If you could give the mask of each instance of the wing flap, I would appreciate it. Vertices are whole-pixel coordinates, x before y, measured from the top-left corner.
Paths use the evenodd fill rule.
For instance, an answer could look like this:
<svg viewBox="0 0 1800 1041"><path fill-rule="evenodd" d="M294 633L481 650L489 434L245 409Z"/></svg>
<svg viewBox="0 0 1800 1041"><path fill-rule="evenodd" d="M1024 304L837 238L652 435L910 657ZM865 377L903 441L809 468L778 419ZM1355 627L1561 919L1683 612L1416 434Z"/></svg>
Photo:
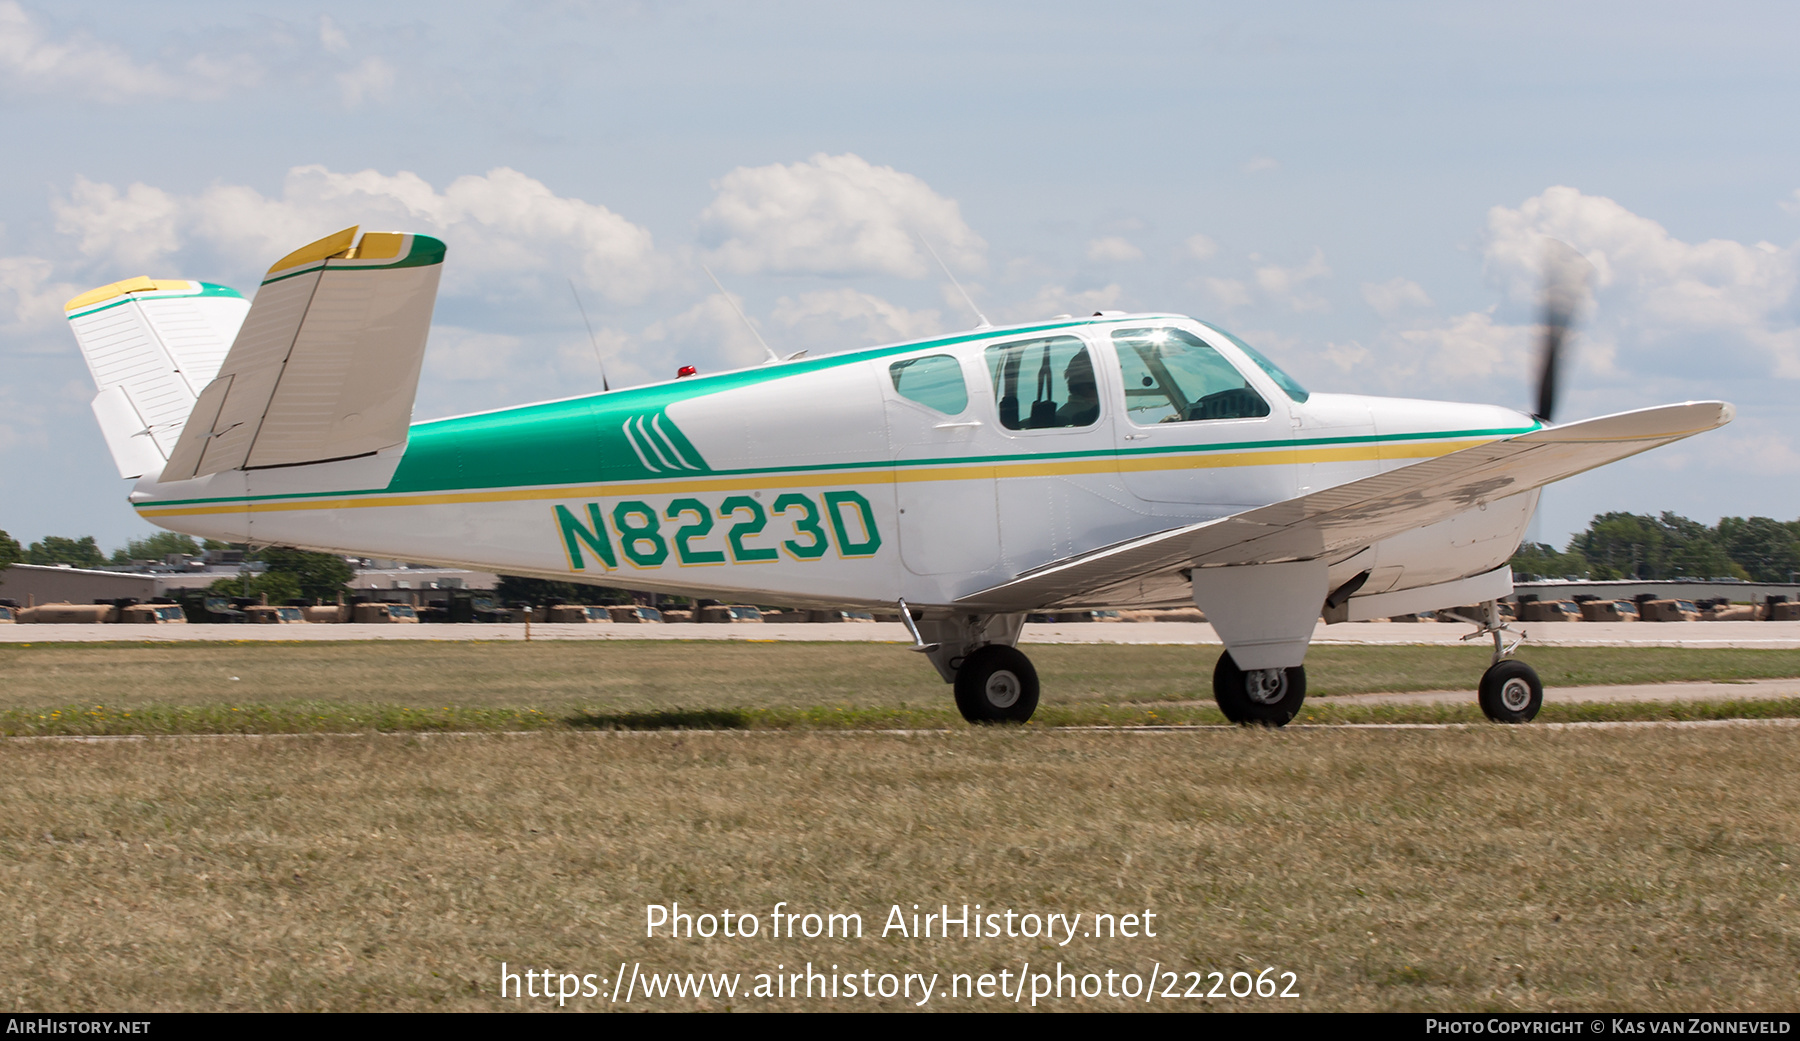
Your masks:
<svg viewBox="0 0 1800 1041"><path fill-rule="evenodd" d="M956 602L979 610L1014 611L1109 603L1127 599L1122 594L1174 585L1182 568L1271 563L1335 556L1475 508L1730 422L1733 407L1723 402L1689 402L1601 417L1493 441L1381 474L1215 520L1172 529L1048 564Z"/></svg>

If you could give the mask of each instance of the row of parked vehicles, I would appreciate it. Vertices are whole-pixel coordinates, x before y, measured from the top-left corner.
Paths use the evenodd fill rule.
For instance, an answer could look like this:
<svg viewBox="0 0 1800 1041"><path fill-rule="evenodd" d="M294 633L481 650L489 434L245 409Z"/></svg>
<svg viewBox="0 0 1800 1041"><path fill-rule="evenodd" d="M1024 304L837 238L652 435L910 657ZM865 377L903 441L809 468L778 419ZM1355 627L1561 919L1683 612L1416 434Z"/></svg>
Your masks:
<svg viewBox="0 0 1800 1041"><path fill-rule="evenodd" d="M420 606L362 598L349 603L327 604L300 601L271 606L256 598L194 594L180 599L159 597L147 603L128 598L84 604L58 603L21 607L11 601L0 600L0 623L49 624L418 624L422 623L519 622L566 624L650 624L682 622L726 623L801 622L873 622L873 616L866 612L839 610L784 611L768 612L751 605L704 605L694 609L660 609L641 605L579 605L559 603L541 607L520 603L502 607L489 596L454 596L447 601Z"/></svg>
<svg viewBox="0 0 1800 1041"><path fill-rule="evenodd" d="M1637 622L1724 621L1781 621L1800 620L1800 603L1769 597L1764 604L1735 604L1722 600L1657 599L1640 597L1635 599L1582 598L1556 601L1530 600L1518 605L1516 611L1518 620L1528 622Z"/></svg>
<svg viewBox="0 0 1800 1041"><path fill-rule="evenodd" d="M146 604L130 598L83 604L55 603L25 607L0 599L0 623L99 624L398 624L496 622L569 624L752 623L777 622L872 622L877 619L868 612L844 610L766 610L750 605L703 604L693 609L662 609L641 605L580 605L560 603L539 607L518 603L503 608L490 597L465 594L425 606L360 598L349 603L319 605L307 600L269 606L258 599L195 593L181 599L156 598ZM1633 622L1800 620L1800 604L1772 596L1762 605L1680 599L1607 599L1583 597L1570 600L1527 599L1517 604L1501 603L1503 616L1525 622ZM1040 623L1086 622L1205 621L1196 608L1155 611L1100 611L1031 615L1027 620ZM1431 621L1461 622L1480 619L1480 606L1472 606L1390 619L1394 621Z"/></svg>

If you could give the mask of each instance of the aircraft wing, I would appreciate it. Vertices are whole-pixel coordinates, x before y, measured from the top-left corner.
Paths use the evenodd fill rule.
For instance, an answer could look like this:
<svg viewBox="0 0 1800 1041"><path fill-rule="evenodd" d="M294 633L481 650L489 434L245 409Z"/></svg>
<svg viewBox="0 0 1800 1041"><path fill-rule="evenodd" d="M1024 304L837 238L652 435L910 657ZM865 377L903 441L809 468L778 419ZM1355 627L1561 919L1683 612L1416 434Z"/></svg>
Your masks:
<svg viewBox="0 0 1800 1041"><path fill-rule="evenodd" d="M1722 425L1733 417L1732 405L1714 401L1662 406L1550 427L1469 448L1377 475L1215 520L1171 529L1049 563L1001 584L959 599L956 606L999 613L1139 601L1149 590L1180 581L1179 572L1193 567L1255 564L1345 556L1378 541L1449 518L1457 514Z"/></svg>

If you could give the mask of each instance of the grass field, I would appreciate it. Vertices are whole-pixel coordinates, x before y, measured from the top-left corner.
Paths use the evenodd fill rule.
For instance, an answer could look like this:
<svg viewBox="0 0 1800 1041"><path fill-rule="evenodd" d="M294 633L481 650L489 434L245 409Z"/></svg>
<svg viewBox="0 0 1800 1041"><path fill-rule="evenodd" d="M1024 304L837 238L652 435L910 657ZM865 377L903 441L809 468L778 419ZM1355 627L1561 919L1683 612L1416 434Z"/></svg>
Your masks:
<svg viewBox="0 0 1800 1041"><path fill-rule="evenodd" d="M596 643L74 644L0 645L0 733L11 735L170 733L694 728L809 729L961 726L948 689L919 657L889 644L643 642ZM1032 726L1223 722L1209 696L1216 647L1045 645L1031 648L1045 692ZM1487 651L1474 647L1313 647L1308 658L1309 700L1304 714L1313 722L1395 721L1476 722L1473 686L1487 663ZM1554 688L1579 685L1800 676L1800 650L1534 648L1528 656L1551 689L1544 720L1800 716L1800 700L1643 706L1556 704ZM1334 706L1333 695L1467 688L1468 703L1444 706Z"/></svg>
<svg viewBox="0 0 1800 1041"><path fill-rule="evenodd" d="M1045 971L1059 961L1070 974L1291 970L1298 999L1133 1000L1064 998L1050 1008L1791 1010L1800 987L1800 771L1800 729L1745 726L1698 730L1556 731L1542 729L1091 732L974 729L912 736L864 733L552 733L515 737L358 736L7 744L0 796L0 994L12 1009L504 1009L556 1004L498 996L500 964L612 978L621 962L649 972L740 972L742 991L776 966L933 975ZM881 937L888 908L968 903L1026 913L1156 912L1157 937L1046 940ZM698 939L644 938L645 904L675 902L690 910L858 912L863 939ZM630 1008L905 1008L899 999L642 998ZM1008 1008L1010 1000L937 995L926 1009ZM611 1008L604 999L574 999L570 1008Z"/></svg>

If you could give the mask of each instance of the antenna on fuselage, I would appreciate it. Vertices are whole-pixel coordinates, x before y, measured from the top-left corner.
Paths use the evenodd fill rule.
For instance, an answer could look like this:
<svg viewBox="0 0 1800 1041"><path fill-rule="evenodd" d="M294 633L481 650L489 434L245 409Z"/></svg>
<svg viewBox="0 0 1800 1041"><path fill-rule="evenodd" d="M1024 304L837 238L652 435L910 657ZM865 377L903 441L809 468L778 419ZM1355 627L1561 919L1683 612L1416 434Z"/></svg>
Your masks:
<svg viewBox="0 0 1800 1041"><path fill-rule="evenodd" d="M605 369L603 357L593 330L572 278L568 278L568 282L582 317L597 359L602 377L603 392L609 392L610 388Z"/></svg>
<svg viewBox="0 0 1800 1041"><path fill-rule="evenodd" d="M979 321L977 329L994 328L992 324L975 304L970 296L948 268L926 237L915 229L915 235L957 290Z"/></svg>
<svg viewBox="0 0 1800 1041"><path fill-rule="evenodd" d="M701 267L712 281L721 295L769 356L769 362L776 363L783 361L765 341L759 332L732 298L708 266L702 263Z"/></svg>

